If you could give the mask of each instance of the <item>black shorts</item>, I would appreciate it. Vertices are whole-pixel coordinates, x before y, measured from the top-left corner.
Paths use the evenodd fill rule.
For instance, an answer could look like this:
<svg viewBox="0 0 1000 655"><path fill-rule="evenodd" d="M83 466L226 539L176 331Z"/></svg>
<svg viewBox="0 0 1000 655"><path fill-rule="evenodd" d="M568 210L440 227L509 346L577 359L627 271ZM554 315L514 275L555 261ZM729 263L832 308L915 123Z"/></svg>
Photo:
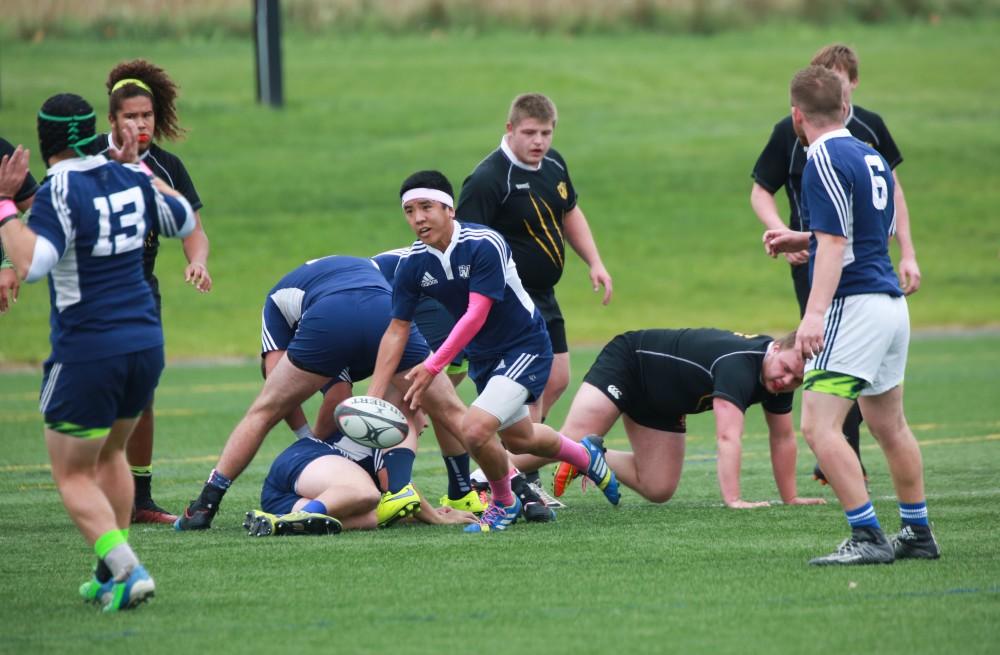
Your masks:
<svg viewBox="0 0 1000 655"><path fill-rule="evenodd" d="M539 311L546 325L552 345L553 354L568 353L568 347L564 320L553 289L525 289Z"/></svg>
<svg viewBox="0 0 1000 655"><path fill-rule="evenodd" d="M584 377L584 381L601 390L621 412L640 425L657 430L676 433L686 433L686 418L685 414L673 415L665 414L649 402L644 391L644 384L636 355L637 343L633 343L633 337L637 338L639 334L634 332L616 336L602 350L594 363Z"/></svg>
<svg viewBox="0 0 1000 655"><path fill-rule="evenodd" d="M804 315L810 292L809 271L809 264L803 264L801 265L794 265L790 267L794 290L799 307L801 319Z"/></svg>

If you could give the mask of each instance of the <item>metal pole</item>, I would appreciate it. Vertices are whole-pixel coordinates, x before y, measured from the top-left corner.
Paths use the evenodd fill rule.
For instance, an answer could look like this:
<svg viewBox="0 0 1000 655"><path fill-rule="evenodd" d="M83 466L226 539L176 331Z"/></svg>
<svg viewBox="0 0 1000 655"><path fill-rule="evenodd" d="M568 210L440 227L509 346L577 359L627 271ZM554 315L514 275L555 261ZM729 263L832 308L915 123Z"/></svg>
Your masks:
<svg viewBox="0 0 1000 655"><path fill-rule="evenodd" d="M281 51L281 33L279 0L254 0L254 34L257 101L275 108L281 108L283 104L283 89Z"/></svg>

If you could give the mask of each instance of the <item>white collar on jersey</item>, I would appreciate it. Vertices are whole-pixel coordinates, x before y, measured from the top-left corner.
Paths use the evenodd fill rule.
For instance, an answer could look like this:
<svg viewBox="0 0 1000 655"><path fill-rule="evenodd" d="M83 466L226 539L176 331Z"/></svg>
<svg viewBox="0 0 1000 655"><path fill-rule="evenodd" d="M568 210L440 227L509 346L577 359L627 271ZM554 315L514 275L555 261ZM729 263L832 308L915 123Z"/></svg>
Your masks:
<svg viewBox="0 0 1000 655"><path fill-rule="evenodd" d="M854 118L854 106L852 103L849 107L849 111L847 116L844 121L845 126L849 124Z"/></svg>
<svg viewBox="0 0 1000 655"><path fill-rule="evenodd" d="M807 151L807 158L811 158L819 147L827 141L835 138L848 137L852 137L851 133L845 128L841 128L832 130L823 134L810 145Z"/></svg>
<svg viewBox="0 0 1000 655"><path fill-rule="evenodd" d="M537 166L533 166L525 163L519 160L510 148L506 141L506 133L501 139L500 148L511 162L516 166L522 169L533 172L540 170L542 166L541 160Z"/></svg>
<svg viewBox="0 0 1000 655"><path fill-rule="evenodd" d="M113 142L113 132L107 133L108 139L109 148L117 152L121 149ZM144 160L149 153L148 147L147 150L139 153L140 160Z"/></svg>
<svg viewBox="0 0 1000 655"><path fill-rule="evenodd" d="M78 172L91 170L105 164L109 161L102 155L94 155L83 158L77 157L63 160L58 162L47 170L46 176L51 176L66 171Z"/></svg>

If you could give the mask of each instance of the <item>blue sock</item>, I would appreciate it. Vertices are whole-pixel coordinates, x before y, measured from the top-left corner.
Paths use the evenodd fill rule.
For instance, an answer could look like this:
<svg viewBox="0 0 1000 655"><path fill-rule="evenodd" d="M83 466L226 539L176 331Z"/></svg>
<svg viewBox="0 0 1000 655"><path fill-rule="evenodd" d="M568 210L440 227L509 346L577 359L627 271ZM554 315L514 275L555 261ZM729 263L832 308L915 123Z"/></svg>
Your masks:
<svg viewBox="0 0 1000 655"><path fill-rule="evenodd" d="M861 527L869 527L881 529L873 504L869 501L857 508L845 512L848 522L852 528Z"/></svg>
<svg viewBox="0 0 1000 655"><path fill-rule="evenodd" d="M322 514L327 515L327 509L325 504L318 500L313 499L309 501L306 505L301 508L301 511L305 512Z"/></svg>
<svg viewBox="0 0 1000 655"><path fill-rule="evenodd" d="M232 480L220 473L217 469L213 469L207 483L209 485L224 491L228 490L232 483Z"/></svg>
<svg viewBox="0 0 1000 655"><path fill-rule="evenodd" d="M411 482L413 465L415 458L415 452L407 448L396 448L385 453L384 456L385 467L388 474L388 491L391 493L396 493Z"/></svg>
<svg viewBox="0 0 1000 655"><path fill-rule="evenodd" d="M448 479L448 495L449 499L456 500L461 499L471 491L470 476L470 457L467 452L462 454L453 456L443 456L446 467Z"/></svg>
<svg viewBox="0 0 1000 655"><path fill-rule="evenodd" d="M899 503L899 510L902 522L906 524L922 526L929 526L928 515L926 501L916 503Z"/></svg>

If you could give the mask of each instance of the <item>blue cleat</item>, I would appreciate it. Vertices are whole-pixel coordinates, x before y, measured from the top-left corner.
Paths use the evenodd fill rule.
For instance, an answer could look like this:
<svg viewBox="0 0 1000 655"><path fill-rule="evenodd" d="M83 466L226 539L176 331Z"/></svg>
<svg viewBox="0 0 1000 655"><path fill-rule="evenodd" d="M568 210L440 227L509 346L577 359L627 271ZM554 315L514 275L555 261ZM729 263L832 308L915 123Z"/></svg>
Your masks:
<svg viewBox="0 0 1000 655"><path fill-rule="evenodd" d="M124 581L118 582L112 579L101 585L93 600L101 604L104 612L108 613L132 609L152 598L155 594L155 583L142 565L135 567ZM81 586L81 595L84 595L84 590Z"/></svg>
<svg viewBox="0 0 1000 655"><path fill-rule="evenodd" d="M490 504L477 523L471 524L465 527L464 531L470 533L484 533L494 531L502 531L517 521L522 509L522 504L515 494L513 504L509 506L504 506L494 501Z"/></svg>
<svg viewBox="0 0 1000 655"><path fill-rule="evenodd" d="M592 435L583 439L581 443L588 451L590 455L590 463L585 475L598 486L611 504L617 506L620 501L620 493L617 478L606 462L604 455L603 438Z"/></svg>

